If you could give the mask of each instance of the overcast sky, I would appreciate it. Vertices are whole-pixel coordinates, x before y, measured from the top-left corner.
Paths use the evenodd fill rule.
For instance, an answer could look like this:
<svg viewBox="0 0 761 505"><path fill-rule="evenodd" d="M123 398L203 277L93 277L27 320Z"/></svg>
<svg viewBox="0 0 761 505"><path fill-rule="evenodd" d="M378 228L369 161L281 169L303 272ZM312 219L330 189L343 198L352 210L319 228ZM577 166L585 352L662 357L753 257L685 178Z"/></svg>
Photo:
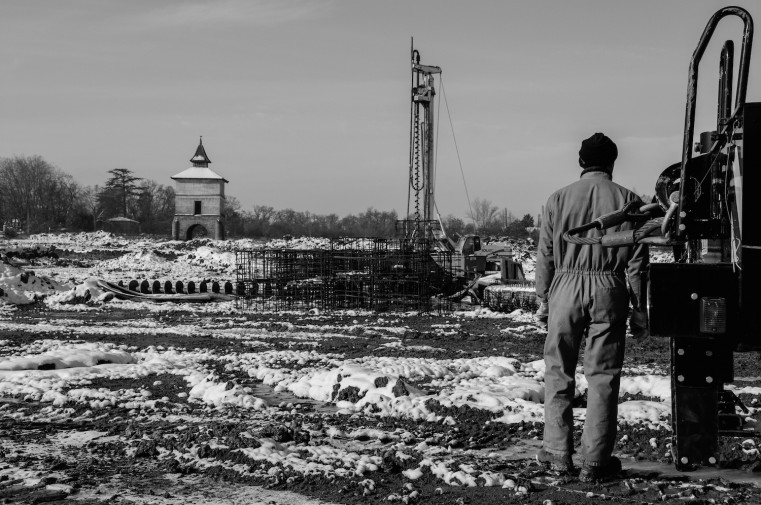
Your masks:
<svg viewBox="0 0 761 505"><path fill-rule="evenodd" d="M485 198L517 215L537 214L551 192L578 177L577 155L580 141L598 130L610 135L620 147L614 180L641 193L651 193L659 172L680 159L689 58L709 17L725 3L707 0L637 1L590 0L480 1L245 0L185 1L24 0L3 2L0 30L3 105L0 109L0 157L39 154L84 185L104 184L109 169L123 167L163 185L189 165L201 134L213 169L230 181L226 192L240 200L243 210L262 205L343 216L369 208L405 212L407 197L411 36L425 64L442 66L444 86L470 197ZM464 216L468 207L448 119L442 103L438 153L437 202L440 213ZM702 64L698 131L714 128L719 51L725 39L734 37L738 61L741 23L732 17L722 22ZM748 101L761 101L760 56L751 63ZM761 4L746 0L740 3L761 23Z"/></svg>

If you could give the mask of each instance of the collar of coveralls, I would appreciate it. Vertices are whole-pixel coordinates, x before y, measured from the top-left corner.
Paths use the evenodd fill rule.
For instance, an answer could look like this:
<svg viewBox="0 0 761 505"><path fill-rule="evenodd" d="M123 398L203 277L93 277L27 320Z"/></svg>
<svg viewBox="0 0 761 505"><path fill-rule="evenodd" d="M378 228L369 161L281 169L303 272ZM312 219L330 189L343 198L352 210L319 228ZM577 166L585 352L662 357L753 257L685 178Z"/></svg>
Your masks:
<svg viewBox="0 0 761 505"><path fill-rule="evenodd" d="M607 179L612 179L612 174L608 167L598 166L591 166L583 169L579 177L582 178L600 177L601 176L609 178Z"/></svg>

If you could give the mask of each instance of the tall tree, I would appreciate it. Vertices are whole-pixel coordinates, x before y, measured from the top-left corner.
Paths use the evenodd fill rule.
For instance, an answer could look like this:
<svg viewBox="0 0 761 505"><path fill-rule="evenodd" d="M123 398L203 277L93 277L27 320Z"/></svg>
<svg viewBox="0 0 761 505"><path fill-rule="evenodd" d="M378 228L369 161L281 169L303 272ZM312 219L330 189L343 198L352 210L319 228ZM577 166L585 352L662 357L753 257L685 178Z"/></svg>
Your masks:
<svg viewBox="0 0 761 505"><path fill-rule="evenodd" d="M120 205L119 211L121 216L128 217L131 209L130 204L134 204L141 193L141 189L137 182L142 180L142 178L135 176L132 171L126 168L118 168L107 171L111 175L105 184L104 192L109 194L104 198L104 202L110 200L112 204L118 201Z"/></svg>
<svg viewBox="0 0 761 505"><path fill-rule="evenodd" d="M529 236L529 229L535 227L534 217L529 214L525 214L522 219L518 220L514 220L508 227L507 232L508 235L514 238L525 238Z"/></svg>
<svg viewBox="0 0 761 505"><path fill-rule="evenodd" d="M526 228L531 228L535 226L535 224L534 217L530 214L525 214L521 220L521 224Z"/></svg>

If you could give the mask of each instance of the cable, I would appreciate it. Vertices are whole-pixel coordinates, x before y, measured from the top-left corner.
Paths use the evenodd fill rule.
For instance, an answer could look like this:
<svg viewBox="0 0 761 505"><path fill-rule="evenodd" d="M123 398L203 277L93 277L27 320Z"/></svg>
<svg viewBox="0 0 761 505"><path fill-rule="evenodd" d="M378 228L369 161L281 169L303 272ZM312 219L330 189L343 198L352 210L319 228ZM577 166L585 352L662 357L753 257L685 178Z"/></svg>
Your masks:
<svg viewBox="0 0 761 505"><path fill-rule="evenodd" d="M732 219L732 215L730 210L729 193L729 176L735 177L735 172L733 168L734 164L734 158L736 146L728 150L727 171L725 179L725 188L724 192L725 204L725 210L727 217L730 230L730 252L733 268L742 271L741 263L741 259L739 255L739 251L742 243L741 238L735 237L735 227ZM737 205L737 189L735 185L735 205ZM738 212L742 211L738 206ZM739 224L739 215L738 217L738 226Z"/></svg>
<svg viewBox="0 0 761 505"><path fill-rule="evenodd" d="M594 229L601 230L612 228L626 222L631 222L635 223L649 217L643 225L632 230L630 239L635 243L661 228L664 218L659 217L655 218L650 217L650 212L660 208L658 204L649 204L640 206L636 200L628 203L621 209L601 216L594 220L564 232L562 236L566 242L579 245L594 245L603 243L603 236L582 237L577 235ZM676 204L671 206L670 211L676 208ZM619 233L625 233L630 230L624 230ZM615 245L622 245L619 241Z"/></svg>
<svg viewBox="0 0 761 505"><path fill-rule="evenodd" d="M639 242L643 238L650 236L653 232L660 229L664 218L661 217L651 219L646 222L639 228L635 229L634 234L635 242Z"/></svg>
<svg viewBox="0 0 761 505"><path fill-rule="evenodd" d="M414 119L415 105L411 95L410 106L410 122L409 145L409 167L408 186L407 209L405 219L409 219L410 213L411 194L412 188L413 157L414 127ZM411 81L410 92L414 94L415 80L415 73L413 69L411 73ZM414 45L411 49L411 58L414 63Z"/></svg>
<svg viewBox="0 0 761 505"><path fill-rule="evenodd" d="M449 121L458 160L459 167L464 186L467 201L471 216L475 216L474 215L471 202L463 169L459 149L457 143L447 99L444 86L443 75L441 76L441 89L447 111ZM473 219L475 228L477 225L474 218Z"/></svg>
<svg viewBox="0 0 761 505"><path fill-rule="evenodd" d="M438 162L439 133L440 131L440 119L436 123L436 137L434 149L434 163L433 184L433 188L437 188L436 182ZM436 118L440 118L441 97L438 97L438 100L436 114ZM436 206L435 196L434 198L434 208ZM442 89L443 87L443 76L442 78ZM438 213L438 209L436 208L436 212ZM444 76L443 75L443 71L440 75Z"/></svg>

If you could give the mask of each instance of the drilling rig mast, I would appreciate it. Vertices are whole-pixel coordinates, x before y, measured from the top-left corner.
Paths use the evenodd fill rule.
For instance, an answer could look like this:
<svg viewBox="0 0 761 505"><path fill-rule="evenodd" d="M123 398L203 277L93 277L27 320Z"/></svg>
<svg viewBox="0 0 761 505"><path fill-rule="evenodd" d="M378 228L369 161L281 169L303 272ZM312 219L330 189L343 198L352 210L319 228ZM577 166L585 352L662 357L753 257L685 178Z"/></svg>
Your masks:
<svg viewBox="0 0 761 505"><path fill-rule="evenodd" d="M434 118L434 98L436 94L434 86L434 75L442 72L440 67L420 64L420 52L411 47L411 100L410 123L410 151L407 214L406 219L403 223L403 233L406 238L434 239L441 229L435 213L434 187L435 183Z"/></svg>

